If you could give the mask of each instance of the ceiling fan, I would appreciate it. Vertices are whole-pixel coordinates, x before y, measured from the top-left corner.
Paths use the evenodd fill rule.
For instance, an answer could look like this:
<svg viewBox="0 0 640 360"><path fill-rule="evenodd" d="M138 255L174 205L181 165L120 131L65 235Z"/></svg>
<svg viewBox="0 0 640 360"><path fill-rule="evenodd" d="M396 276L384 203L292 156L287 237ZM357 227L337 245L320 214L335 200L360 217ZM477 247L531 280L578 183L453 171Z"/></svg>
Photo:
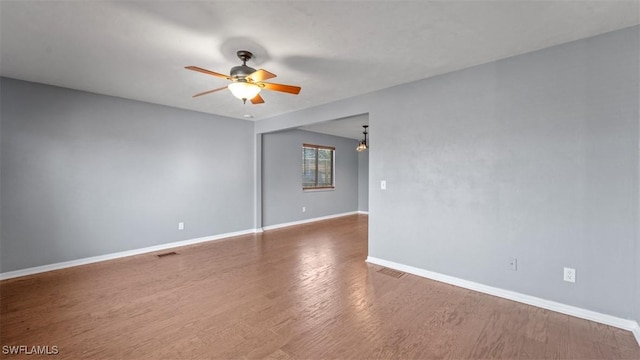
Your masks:
<svg viewBox="0 0 640 360"><path fill-rule="evenodd" d="M233 82L227 86L195 94L193 98L219 91L228 88L234 96L246 103L246 100L250 100L252 104L260 104L265 102L258 92L265 89L298 95L302 87L296 86L265 82L264 80L270 79L276 77L276 75L265 70L261 69L257 70L246 65L246 62L252 58L253 54L246 50L240 50L236 52L238 57L244 64L232 68L229 76L194 66L186 66L185 69L191 70L226 79Z"/></svg>

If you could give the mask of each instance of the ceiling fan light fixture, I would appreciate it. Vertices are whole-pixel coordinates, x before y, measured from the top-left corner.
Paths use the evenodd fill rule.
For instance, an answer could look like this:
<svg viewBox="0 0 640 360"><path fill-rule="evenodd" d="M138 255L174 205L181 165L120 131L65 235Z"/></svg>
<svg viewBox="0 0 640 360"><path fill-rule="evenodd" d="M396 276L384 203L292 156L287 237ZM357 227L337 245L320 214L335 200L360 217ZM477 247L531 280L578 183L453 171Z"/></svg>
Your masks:
<svg viewBox="0 0 640 360"><path fill-rule="evenodd" d="M239 82L234 82L228 85L228 88L235 97L244 101L252 99L261 91L261 87L253 83L242 81L237 81Z"/></svg>
<svg viewBox="0 0 640 360"><path fill-rule="evenodd" d="M258 94L263 89L297 95L300 92L301 88L297 86L266 82L263 81L276 77L276 75L263 69L255 69L246 65L246 62L252 58L253 54L246 50L240 50L236 52L238 57L244 64L232 68L229 75L222 74L195 66L186 66L185 69L232 81L228 86L225 86L193 95L194 98L223 90L227 87L235 97L242 100L246 105L246 100L251 100L251 104L262 104L266 101Z"/></svg>

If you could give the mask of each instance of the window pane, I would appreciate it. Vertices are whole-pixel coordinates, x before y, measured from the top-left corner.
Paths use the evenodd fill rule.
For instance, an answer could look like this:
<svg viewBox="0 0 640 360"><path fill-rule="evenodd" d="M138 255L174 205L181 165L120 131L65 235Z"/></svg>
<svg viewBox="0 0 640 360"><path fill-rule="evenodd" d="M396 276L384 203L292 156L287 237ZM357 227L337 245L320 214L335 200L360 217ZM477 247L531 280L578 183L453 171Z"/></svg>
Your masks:
<svg viewBox="0 0 640 360"><path fill-rule="evenodd" d="M328 149L318 149L318 186L333 186L333 178L332 174L333 166L332 162L333 160L333 151Z"/></svg>
<svg viewBox="0 0 640 360"><path fill-rule="evenodd" d="M312 148L306 148L306 146L303 150L303 162L302 177L303 187L312 187L316 186L316 149Z"/></svg>

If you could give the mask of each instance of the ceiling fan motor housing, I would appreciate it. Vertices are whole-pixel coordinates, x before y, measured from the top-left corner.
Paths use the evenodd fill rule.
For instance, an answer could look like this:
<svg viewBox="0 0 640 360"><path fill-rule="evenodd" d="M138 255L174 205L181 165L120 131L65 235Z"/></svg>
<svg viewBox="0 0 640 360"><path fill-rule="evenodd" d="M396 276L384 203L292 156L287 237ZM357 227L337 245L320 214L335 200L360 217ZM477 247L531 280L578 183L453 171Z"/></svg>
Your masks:
<svg viewBox="0 0 640 360"><path fill-rule="evenodd" d="M246 66L246 62L253 58L253 54L249 51L245 50L239 50L236 54L239 59L244 63L238 66L233 67L230 72L230 76L232 80L236 81L240 80L241 81L245 80L246 77L256 71L255 69L248 66Z"/></svg>
<svg viewBox="0 0 640 360"><path fill-rule="evenodd" d="M245 65L238 65L240 66L236 66L231 69L230 74L231 79L235 81L239 80L243 80L249 75L255 72L257 70L255 69Z"/></svg>

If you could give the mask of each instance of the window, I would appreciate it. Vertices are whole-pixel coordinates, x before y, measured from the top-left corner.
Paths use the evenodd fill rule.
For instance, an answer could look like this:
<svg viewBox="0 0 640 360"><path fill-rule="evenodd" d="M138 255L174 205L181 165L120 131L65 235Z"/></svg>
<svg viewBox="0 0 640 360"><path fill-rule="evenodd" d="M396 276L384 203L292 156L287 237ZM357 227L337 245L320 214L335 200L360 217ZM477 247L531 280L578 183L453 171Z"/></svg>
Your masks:
<svg viewBox="0 0 640 360"><path fill-rule="evenodd" d="M317 189L330 189L334 188L334 158L335 148L326 146L303 144L302 153L302 185L304 190Z"/></svg>

